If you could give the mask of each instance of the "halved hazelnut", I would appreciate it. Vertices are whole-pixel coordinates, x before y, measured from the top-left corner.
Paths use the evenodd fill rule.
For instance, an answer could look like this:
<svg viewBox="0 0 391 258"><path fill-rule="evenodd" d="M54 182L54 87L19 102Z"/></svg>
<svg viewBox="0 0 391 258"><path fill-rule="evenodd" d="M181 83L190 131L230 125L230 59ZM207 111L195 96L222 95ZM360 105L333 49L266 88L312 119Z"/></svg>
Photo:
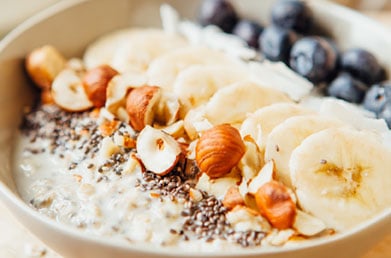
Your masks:
<svg viewBox="0 0 391 258"><path fill-rule="evenodd" d="M246 150L245 145L237 129L228 124L221 124L223 125L218 125L204 132L198 141L196 147L196 161L201 171L206 173L211 178L217 178L223 176L231 171L241 159Z"/></svg>
<svg viewBox="0 0 391 258"><path fill-rule="evenodd" d="M79 76L75 71L69 69L65 69L59 73L53 82L51 92L55 103L62 108L68 111L74 111L74 112L86 110L94 106L88 98L83 87L81 78Z"/></svg>
<svg viewBox="0 0 391 258"><path fill-rule="evenodd" d="M88 71L83 78L83 85L88 97L95 107L104 107L106 100L106 92L107 86L109 82L114 76L119 73L108 65L102 65Z"/></svg>
<svg viewBox="0 0 391 258"><path fill-rule="evenodd" d="M181 152L181 148L178 142L171 136L167 134L162 131L147 125L140 133L137 139L136 147L137 151L139 157L146 169L152 172L160 175L164 175L168 173L172 170L179 160Z"/></svg>
<svg viewBox="0 0 391 258"><path fill-rule="evenodd" d="M129 93L126 100L126 110L128 114L129 118L130 125L137 131L141 131L146 125L150 125L153 123L155 114L154 110L156 106L159 101L161 94L161 88L154 86L144 86L132 89Z"/></svg>
<svg viewBox="0 0 391 258"><path fill-rule="evenodd" d="M255 199L259 210L262 215L268 219L272 226L278 229L286 229L291 228L294 222L296 214L296 207L286 187L282 183L273 180L261 186L258 190L255 195Z"/></svg>
<svg viewBox="0 0 391 258"><path fill-rule="evenodd" d="M45 46L35 49L27 56L25 64L27 72L30 77L38 87L46 90L51 89L52 83L55 78L64 68L66 64L66 59L62 55L57 49L50 45L45 45Z"/></svg>

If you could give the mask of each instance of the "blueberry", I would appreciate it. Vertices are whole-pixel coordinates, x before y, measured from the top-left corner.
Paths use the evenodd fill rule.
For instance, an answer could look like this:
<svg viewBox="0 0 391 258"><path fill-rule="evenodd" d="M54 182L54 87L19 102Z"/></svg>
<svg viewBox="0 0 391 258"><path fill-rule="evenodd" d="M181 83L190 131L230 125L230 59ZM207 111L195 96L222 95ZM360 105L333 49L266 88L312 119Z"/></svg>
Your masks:
<svg viewBox="0 0 391 258"><path fill-rule="evenodd" d="M369 52L363 49L352 49L347 51L342 55L341 60L341 69L350 73L357 78L361 80L369 85L376 83L382 80L384 76L382 67L378 62L375 56Z"/></svg>
<svg viewBox="0 0 391 258"><path fill-rule="evenodd" d="M378 116L378 118L383 119L385 120L389 128L391 128L391 101L387 101L384 106L384 107L382 111Z"/></svg>
<svg viewBox="0 0 391 258"><path fill-rule="evenodd" d="M209 25L215 25L221 28L225 32L230 33L236 24L238 20L238 16L232 4L225 0L204 0L200 8L198 19L199 19L200 24L204 26Z"/></svg>
<svg viewBox="0 0 391 258"><path fill-rule="evenodd" d="M251 47L256 49L259 47L258 40L259 37L263 30L263 27L257 23L253 21L247 20L240 20L236 25L233 30L233 34L234 34L241 38Z"/></svg>
<svg viewBox="0 0 391 258"><path fill-rule="evenodd" d="M318 37L304 37L296 42L293 46L290 55L290 64L291 68L299 74L311 81L317 83L330 80L334 76L337 66L338 54L335 48L332 43L328 40L324 38Z"/></svg>
<svg viewBox="0 0 391 258"><path fill-rule="evenodd" d="M275 61L281 61L287 63L289 59L289 55L291 48L297 37L297 36L293 31L285 29L273 25L264 29L264 30L259 39L259 43L261 51L268 60Z"/></svg>
<svg viewBox="0 0 391 258"><path fill-rule="evenodd" d="M354 78L348 73L341 73L337 78L333 80L327 89L327 95L338 98L353 103L361 103L365 95L367 88L365 84L358 80Z"/></svg>
<svg viewBox="0 0 391 258"><path fill-rule="evenodd" d="M387 81L380 84L376 84L372 86L371 87L367 92L364 99L363 104L364 108L368 110L373 112L378 115L383 109L386 103L390 101L391 101L391 81Z"/></svg>
<svg viewBox="0 0 391 258"><path fill-rule="evenodd" d="M311 10L308 7L304 2L296 0L281 0L273 5L271 13L272 17L272 22L276 25L287 29L291 29L301 33L304 33L308 31L312 25L313 18Z"/></svg>

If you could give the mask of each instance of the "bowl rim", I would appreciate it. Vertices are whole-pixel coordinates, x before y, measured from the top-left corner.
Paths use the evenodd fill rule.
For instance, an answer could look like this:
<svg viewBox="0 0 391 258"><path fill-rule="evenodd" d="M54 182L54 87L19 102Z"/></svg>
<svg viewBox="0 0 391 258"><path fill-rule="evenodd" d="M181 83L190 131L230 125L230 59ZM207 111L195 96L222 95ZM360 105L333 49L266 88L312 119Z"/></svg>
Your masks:
<svg viewBox="0 0 391 258"><path fill-rule="evenodd" d="M240 255L260 255L279 254L325 246L347 239L368 229L385 220L391 220L391 207L350 229L330 236L306 240L297 245L292 245L281 247L268 247L252 249L238 249L226 251L212 252L204 251L200 253L190 252L158 246L150 247L154 244L148 243L141 243L129 244L119 243L110 237L100 237L86 234L81 230L74 228L70 228L63 224L57 222L40 213L32 208L24 201L2 181L0 181L0 197L5 205L18 220L28 228L28 225L22 221L16 213L16 208L26 216L28 216L38 223L43 224L52 231L57 231L75 239L121 250L127 252L138 252L146 254L159 255L167 255L172 256L179 255L189 257L208 257L212 255L215 257L230 257ZM4 51L15 40L37 24L54 15L60 13L69 8L77 6L94 0L69 0L65 1L60 1L27 19L7 34L0 42L0 60ZM391 41L391 34L389 29L372 19L348 8L324 0L316 1L307 1L311 7L316 6L316 8L331 8L346 15L351 17L355 20L359 19L366 22L371 26L385 33Z"/></svg>

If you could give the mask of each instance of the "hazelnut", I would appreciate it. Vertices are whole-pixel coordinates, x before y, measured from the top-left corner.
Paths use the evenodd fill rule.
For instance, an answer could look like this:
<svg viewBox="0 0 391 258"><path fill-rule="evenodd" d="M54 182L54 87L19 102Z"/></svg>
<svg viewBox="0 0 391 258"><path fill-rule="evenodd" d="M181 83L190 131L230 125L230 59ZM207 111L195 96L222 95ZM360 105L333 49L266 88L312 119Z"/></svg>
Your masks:
<svg viewBox="0 0 391 258"><path fill-rule="evenodd" d="M129 118L129 122L133 129L137 131L141 131L146 125L150 125L153 123L155 114L155 109L159 100L161 95L161 91L159 87L153 86L143 86L141 87L132 89L129 93L126 99L126 110L128 114Z"/></svg>
<svg viewBox="0 0 391 258"><path fill-rule="evenodd" d="M83 87L81 78L77 72L73 70L69 69L65 69L56 76L51 89L51 94L55 103L60 107L67 111L74 112L84 111L91 108L93 105L87 96Z"/></svg>
<svg viewBox="0 0 391 258"><path fill-rule="evenodd" d="M64 69L66 64L66 60L58 50L52 46L48 45L35 49L27 56L25 63L26 68L27 72L30 77L38 87L44 89L49 90L55 77Z"/></svg>
<svg viewBox="0 0 391 258"><path fill-rule="evenodd" d="M296 207L286 186L281 183L277 181L273 180L261 186L256 193L255 196L256 203L261 214L268 219L272 226L278 229L286 229L291 228L294 222L296 214Z"/></svg>
<svg viewBox="0 0 391 258"><path fill-rule="evenodd" d="M88 97L95 107L104 107L106 100L106 92L107 86L109 82L114 76L119 73L108 65L102 65L88 71L84 76L83 81L83 85L86 93Z"/></svg>
<svg viewBox="0 0 391 258"><path fill-rule="evenodd" d="M196 147L196 161L201 171L206 173L211 178L219 178L230 172L238 163L244 154L246 149L245 145L237 129L228 124L222 124L213 127L205 131L198 141Z"/></svg>
<svg viewBox="0 0 391 258"><path fill-rule="evenodd" d="M175 166L178 162L180 157L181 152L181 148L178 142L171 136L167 134L160 130L154 128L150 126L146 126L140 133L137 139L136 146L137 152L140 159L145 168L150 171L156 174L160 175L164 175L170 172Z"/></svg>

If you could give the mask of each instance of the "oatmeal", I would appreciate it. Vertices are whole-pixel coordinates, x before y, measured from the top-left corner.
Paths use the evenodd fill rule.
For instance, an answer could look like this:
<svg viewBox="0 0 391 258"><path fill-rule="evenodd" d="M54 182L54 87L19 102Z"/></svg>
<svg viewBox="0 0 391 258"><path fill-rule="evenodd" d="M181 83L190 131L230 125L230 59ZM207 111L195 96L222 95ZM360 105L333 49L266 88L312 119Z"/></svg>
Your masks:
<svg viewBox="0 0 391 258"><path fill-rule="evenodd" d="M358 107L343 101L319 96L313 84L292 71L285 64L260 60L259 54L245 46L238 38L225 34L213 27L202 28L188 21L176 23L166 18L165 30L132 28L106 35L91 44L82 59L66 59L54 46L45 46L32 51L26 60L27 72L41 91L40 102L27 109L16 142L14 161L18 188L23 198L32 208L54 220L92 235L130 244L147 243L164 247L203 251L263 248L286 245L345 231L380 212L391 204L391 198L382 191L391 187L391 176L384 176L391 164L391 152L387 144L390 133L384 120L375 119ZM174 11L165 5L162 16ZM150 43L159 41L159 48Z"/></svg>

